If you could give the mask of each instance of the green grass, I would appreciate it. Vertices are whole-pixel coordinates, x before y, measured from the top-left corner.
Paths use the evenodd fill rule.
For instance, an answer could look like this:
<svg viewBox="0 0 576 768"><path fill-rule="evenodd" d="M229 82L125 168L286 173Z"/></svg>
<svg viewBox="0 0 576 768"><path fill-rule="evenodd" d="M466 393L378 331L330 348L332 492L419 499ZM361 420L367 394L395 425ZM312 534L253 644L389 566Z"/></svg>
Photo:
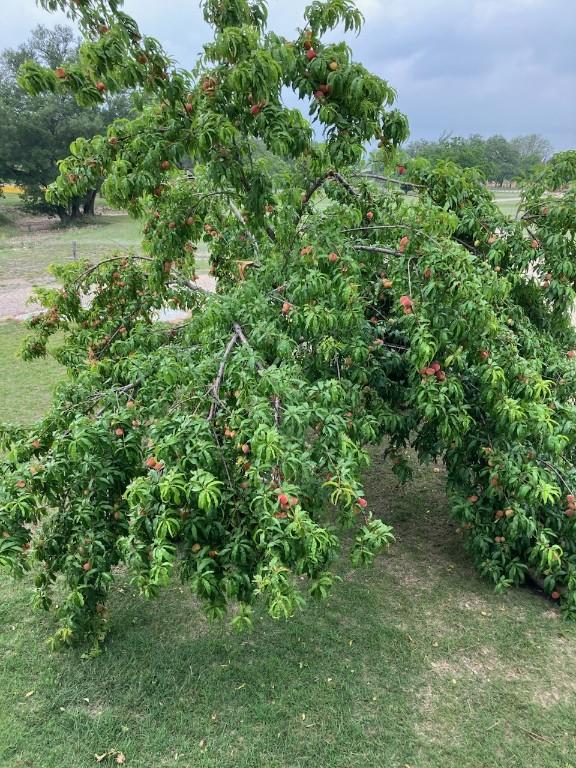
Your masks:
<svg viewBox="0 0 576 768"><path fill-rule="evenodd" d="M507 215L511 218L515 218L518 212L518 208L520 201L520 190L496 190L494 193L494 198L496 203L503 213Z"/></svg>
<svg viewBox="0 0 576 768"><path fill-rule="evenodd" d="M0 322L0 423L30 424L44 413L49 404L54 387L64 374L63 369L51 358L26 362L21 359L19 353L28 331L24 324L13 322Z"/></svg>
<svg viewBox="0 0 576 768"><path fill-rule="evenodd" d="M69 262L72 258L73 242L76 242L77 257L98 260L117 250L141 253L142 230L140 222L122 214L98 215L77 226L62 226L55 220L27 215L22 211L17 195L12 194L0 199L0 282L5 281L30 283L43 282L49 279L48 268L50 264ZM199 249L199 273L207 270L207 254L205 249Z"/></svg>
<svg viewBox="0 0 576 768"><path fill-rule="evenodd" d="M154 603L137 596L122 572L110 602L110 635L100 656L86 659L81 648L53 655L44 643L54 628L51 616L31 611L32 578L16 583L0 577L0 767L89 768L108 750L121 750L129 768L180 766L188 768L466 768L576 768L576 748L576 627L564 623L543 596L524 588L499 597L477 575L464 552L461 534L447 518L443 473L436 467L419 468L411 485L399 489L377 450L366 480L367 495L375 512L394 525L397 541L373 569L353 572L344 559L338 567L343 580L327 603L313 605L286 624L259 614L252 634L236 636L225 625L208 623L185 588L175 583ZM15 350L26 330L12 323L0 325L1 378L0 417L27 420L41 411L60 372L53 364L39 361L31 369L16 361ZM116 765L112 757L101 764Z"/></svg>

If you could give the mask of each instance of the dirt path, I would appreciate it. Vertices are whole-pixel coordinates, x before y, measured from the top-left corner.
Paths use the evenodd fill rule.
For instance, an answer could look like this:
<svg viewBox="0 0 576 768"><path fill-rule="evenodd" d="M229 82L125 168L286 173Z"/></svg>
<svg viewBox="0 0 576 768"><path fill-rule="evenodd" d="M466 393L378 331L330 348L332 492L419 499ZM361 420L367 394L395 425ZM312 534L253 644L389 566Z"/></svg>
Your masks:
<svg viewBox="0 0 576 768"><path fill-rule="evenodd" d="M33 291L33 286L25 282L0 282L0 321L11 320L24 320L41 310L40 305L28 303ZM215 279L207 275L200 275L197 280L197 284L204 289L211 291L215 290ZM47 286L53 286L57 283L49 282L41 284Z"/></svg>

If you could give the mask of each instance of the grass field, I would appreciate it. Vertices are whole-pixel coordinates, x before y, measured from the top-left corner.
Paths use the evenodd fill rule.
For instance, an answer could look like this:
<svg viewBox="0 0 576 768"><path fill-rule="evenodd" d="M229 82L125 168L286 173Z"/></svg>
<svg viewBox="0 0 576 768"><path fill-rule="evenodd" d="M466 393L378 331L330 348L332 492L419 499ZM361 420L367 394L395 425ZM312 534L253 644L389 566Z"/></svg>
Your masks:
<svg viewBox="0 0 576 768"><path fill-rule="evenodd" d="M50 264L66 262L72 259L73 242L76 242L77 258L101 259L114 250L141 252L141 223L127 216L109 213L97 216L79 226L60 226L56 220L39 219L25 214L21 209L19 197L12 193L0 199L0 281L35 283L49 279L48 268ZM207 267L206 250L199 250L199 272L205 272Z"/></svg>
<svg viewBox="0 0 576 768"><path fill-rule="evenodd" d="M411 484L399 490L377 450L366 481L367 496L375 512L394 525L397 541L373 569L353 572L344 559L338 569L343 580L327 603L313 605L286 624L259 615L254 632L238 637L221 624L208 624L187 591L174 583L156 603L138 597L121 573L111 601L111 633L100 657L84 658L82 648L51 654L44 642L53 628L50 616L31 611L32 578L16 583L0 576L0 767L87 768L98 764L95 757L117 749L132 768L261 768L576 768L576 627L564 623L543 596L524 588L499 597L477 576L463 550L461 537L447 516L442 470L422 467ZM28 421L45 407L51 389L61 374L54 364L36 362L28 375L15 354L24 332L20 325L0 324L0 355L2 360L0 417ZM113 753L100 764L117 765Z"/></svg>
<svg viewBox="0 0 576 768"><path fill-rule="evenodd" d="M13 322L0 322L0 423L30 424L42 415L49 406L54 385L65 375L63 369L51 358L24 363L19 354L23 342L28 332L24 324Z"/></svg>
<svg viewBox="0 0 576 768"><path fill-rule="evenodd" d="M72 258L72 245L75 240L78 258L98 258L115 249L131 249L138 252L142 238L140 224L127 216L99 215L89 223L74 227L61 227L55 219L50 221L25 215L20 209L17 195L6 195L6 199L0 199L0 276L5 279L33 282L47 278L47 269L50 264L68 261Z"/></svg>

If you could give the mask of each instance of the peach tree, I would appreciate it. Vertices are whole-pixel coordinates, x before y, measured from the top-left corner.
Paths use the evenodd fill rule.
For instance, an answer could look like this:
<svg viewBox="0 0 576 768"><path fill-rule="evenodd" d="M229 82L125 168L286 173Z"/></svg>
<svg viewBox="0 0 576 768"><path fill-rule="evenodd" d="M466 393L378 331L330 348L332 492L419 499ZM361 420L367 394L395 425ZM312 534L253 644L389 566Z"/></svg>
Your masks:
<svg viewBox="0 0 576 768"><path fill-rule="evenodd" d="M139 115L110 125L107 135L75 141L46 197L58 205L102 180L106 200L143 222L142 252L114 254L98 263L74 263L53 268L61 288L38 291L46 311L33 318L25 355L42 356L57 333L55 356L68 370L48 414L31 429L3 428L0 488L0 564L16 575L35 570L38 604L58 613L57 643L104 636L107 598L120 565L145 595L156 596L175 574L187 583L213 618L231 612L235 627L250 625L253 602L259 597L273 617L289 617L310 596L324 598L334 583L333 563L344 547L355 565L369 564L393 539L391 527L371 513L361 485L370 445L383 445L401 482L409 478L411 460L444 462L453 510L480 571L501 591L533 575L568 616L576 616L576 409L576 338L571 319L575 287L576 152L560 153L522 193L522 216L512 221L498 210L477 171L410 160L399 185L358 171L365 146L374 138L390 157L407 137L407 120L394 106L395 90L353 60L348 45L325 39L336 28L359 31L362 17L351 0L313 1L292 41L267 31L264 0L203 0L203 13L214 32L192 72L176 68L155 39L143 36L117 0L40 0L47 10L64 10L80 24L84 37L78 63L49 70L28 63L20 79L29 92L71 92L82 106L97 104L108 94L133 89ZM202 242L217 289L206 292L197 280ZM179 323L157 322L166 307L185 313ZM286 106L289 91L302 107ZM269 157L279 158L271 174Z"/></svg>

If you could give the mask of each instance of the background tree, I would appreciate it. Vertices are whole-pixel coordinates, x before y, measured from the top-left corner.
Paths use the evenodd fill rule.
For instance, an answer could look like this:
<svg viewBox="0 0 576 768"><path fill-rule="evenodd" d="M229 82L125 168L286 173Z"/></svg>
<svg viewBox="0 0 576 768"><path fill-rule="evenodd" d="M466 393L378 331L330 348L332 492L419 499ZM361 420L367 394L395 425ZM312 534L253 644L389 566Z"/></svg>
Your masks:
<svg viewBox="0 0 576 768"><path fill-rule="evenodd" d="M551 143L543 137L537 134L528 134L530 135L516 137L511 139L510 143L518 153L520 158L520 170L519 175L525 178L535 169L551 158L553 151Z"/></svg>
<svg viewBox="0 0 576 768"><path fill-rule="evenodd" d="M551 145L546 139L535 134L516 137L510 140L498 135L484 138L477 133L466 138L448 135L441 136L437 141L421 140L410 142L406 148L406 154L412 158L422 157L432 162L451 161L464 168L479 168L487 180L501 184L505 181L511 181L527 178L543 164L551 155ZM379 153L375 151L372 164L380 162Z"/></svg>
<svg viewBox="0 0 576 768"><path fill-rule="evenodd" d="M576 480L575 333L570 320L576 285L573 231L576 191L554 192L576 180L576 152L555 156L523 194L524 219L510 222L495 205L478 171L418 159L404 173L418 197L413 201L356 172L364 143L376 138L390 156L407 136L406 119L392 108L395 95L391 86L353 61L349 47L323 39L333 28L360 29L361 15L349 0L314 2L304 11L305 24L291 41L267 31L264 1L204 0L204 16L215 32L193 72L175 70L155 39L142 37L134 20L121 12L119 0L43 0L78 17L86 39L77 63L56 71L26 63L22 79L31 92L72 92L81 104L101 104L105 94L139 86L145 95L138 116L111 124L106 135L75 141L48 198L62 205L104 176L103 192L111 202L144 220L144 256L117 254L96 265L74 263L56 269L63 288L39 291L47 312L33 319L26 355L45 355L47 340L58 330L65 340L55 355L70 371L50 413L30 431L6 429L0 487L0 562L16 574L35 567L39 604L49 608L56 579L66 590L57 602L58 642L102 636L115 565L125 563L142 593L153 597L176 571L213 617L223 616L231 605L235 626L250 624L252 603L260 597L273 617L289 617L308 595L323 598L334 582L331 564L340 552L342 529L354 565L367 564L392 540L391 528L371 514L361 485L370 445L382 445L401 481L410 476L410 460L445 462L456 516L478 567L502 591L533 572L568 616L576 616ZM206 241L219 291L207 295L194 282L197 241ZM255 154L255 140L288 162L286 182L278 186ZM309 121L281 100L288 87L310 104L311 118L325 134L317 144ZM190 319L171 329L153 321L162 305L189 309ZM188 157L194 172L178 167Z"/></svg>
<svg viewBox="0 0 576 768"><path fill-rule="evenodd" d="M106 126L119 117L128 115L130 110L128 98L123 94L112 97L101 105L88 108L79 106L69 94L45 94L30 96L17 82L18 73L23 61L33 61L52 69L74 62L77 56L78 43L71 28L59 25L52 30L40 25L32 32L29 40L16 49L7 49L0 56L0 177L0 182L17 184L24 190L23 196L30 209L59 215L62 220L74 219L83 214L93 214L98 184L81 196L70 199L66 205L53 206L45 201L45 190L58 176L58 161L68 154L71 142L80 136L90 139L94 134L105 132Z"/></svg>

